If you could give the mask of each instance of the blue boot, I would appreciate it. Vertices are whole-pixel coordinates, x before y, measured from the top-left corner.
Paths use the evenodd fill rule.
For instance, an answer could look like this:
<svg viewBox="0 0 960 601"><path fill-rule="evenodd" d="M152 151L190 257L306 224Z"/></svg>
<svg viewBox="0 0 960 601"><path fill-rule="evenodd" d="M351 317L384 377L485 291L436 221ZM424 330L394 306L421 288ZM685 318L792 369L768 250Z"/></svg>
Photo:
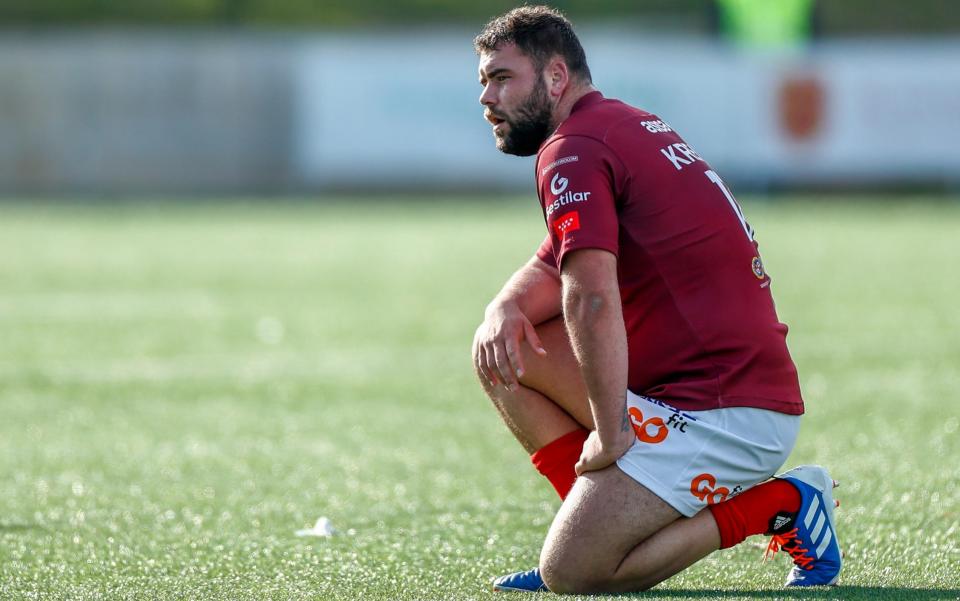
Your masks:
<svg viewBox="0 0 960 601"><path fill-rule="evenodd" d="M781 549L791 556L795 565L790 572L785 583L786 586L805 586L832 585L836 583L842 566L842 558L834 526L833 512L835 505L832 494L835 483L822 466L801 466L775 477L788 481L797 488L801 496L801 505L799 511L791 516L780 514L773 525L773 537L767 549L767 556L771 556Z"/></svg>
<svg viewBox="0 0 960 601"><path fill-rule="evenodd" d="M549 592L540 575L539 567L528 571L514 573L499 577L493 581L493 591L498 592Z"/></svg>

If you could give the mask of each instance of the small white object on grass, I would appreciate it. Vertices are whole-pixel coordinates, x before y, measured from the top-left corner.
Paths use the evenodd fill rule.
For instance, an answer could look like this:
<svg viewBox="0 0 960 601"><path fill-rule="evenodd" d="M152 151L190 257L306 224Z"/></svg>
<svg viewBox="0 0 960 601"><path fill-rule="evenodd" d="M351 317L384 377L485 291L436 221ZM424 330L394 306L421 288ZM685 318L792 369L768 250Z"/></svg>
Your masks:
<svg viewBox="0 0 960 601"><path fill-rule="evenodd" d="M336 532L329 519L325 517L320 517L316 522L312 528L308 529L296 530L295 535L299 537L331 537Z"/></svg>

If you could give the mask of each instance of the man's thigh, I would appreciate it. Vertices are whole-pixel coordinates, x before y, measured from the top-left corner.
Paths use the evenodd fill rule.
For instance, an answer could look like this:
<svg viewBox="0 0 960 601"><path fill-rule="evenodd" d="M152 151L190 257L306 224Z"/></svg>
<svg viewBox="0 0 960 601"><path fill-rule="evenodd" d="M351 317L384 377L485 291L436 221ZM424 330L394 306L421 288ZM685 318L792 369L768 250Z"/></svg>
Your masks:
<svg viewBox="0 0 960 601"><path fill-rule="evenodd" d="M521 384L542 394L561 407L579 423L587 429L594 429L593 420L589 405L586 387L582 377L579 364L573 352L562 315L537 325L536 330L547 352L545 356L538 355L526 344L521 345L525 370L524 376L520 378Z"/></svg>
<svg viewBox="0 0 960 601"><path fill-rule="evenodd" d="M680 517L680 513L614 465L600 471L587 473L578 478L574 487L552 523L541 554L540 567L545 581L550 589L559 592L587 592L601 589L611 582L622 561L636 546Z"/></svg>

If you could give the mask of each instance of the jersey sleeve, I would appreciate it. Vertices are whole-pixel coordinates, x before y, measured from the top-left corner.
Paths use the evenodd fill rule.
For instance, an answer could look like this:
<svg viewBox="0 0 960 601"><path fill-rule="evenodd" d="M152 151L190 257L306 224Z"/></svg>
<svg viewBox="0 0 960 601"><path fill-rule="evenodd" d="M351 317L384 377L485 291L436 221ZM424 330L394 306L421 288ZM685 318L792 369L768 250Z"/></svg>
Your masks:
<svg viewBox="0 0 960 601"><path fill-rule="evenodd" d="M570 251L589 248L604 249L618 256L619 244L619 230L614 187L617 159L605 144L591 138L575 136L558 138L540 153L537 175L538 191L557 267L562 265L563 257Z"/></svg>
<svg viewBox="0 0 960 601"><path fill-rule="evenodd" d="M552 238L548 233L540 245L536 252L536 257L548 265L555 268L557 267L555 257L553 253L553 243Z"/></svg>

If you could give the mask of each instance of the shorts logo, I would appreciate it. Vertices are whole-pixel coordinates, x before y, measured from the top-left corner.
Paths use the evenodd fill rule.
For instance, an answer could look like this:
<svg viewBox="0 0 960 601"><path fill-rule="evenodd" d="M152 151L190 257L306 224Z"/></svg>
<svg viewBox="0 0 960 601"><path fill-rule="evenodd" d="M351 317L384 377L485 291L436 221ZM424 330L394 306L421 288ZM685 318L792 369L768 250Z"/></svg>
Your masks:
<svg viewBox="0 0 960 601"><path fill-rule="evenodd" d="M678 427L685 432L686 422L698 422L697 418L689 414L680 411L674 407L654 398L640 395L640 397L647 402L657 405L672 412L676 417L672 416L667 421L668 426L672 424L674 428Z"/></svg>
<svg viewBox="0 0 960 601"><path fill-rule="evenodd" d="M697 476L691 481L690 492L698 499L711 505L724 501L730 493L728 487L717 487L717 480L712 474L704 473Z"/></svg>
<svg viewBox="0 0 960 601"><path fill-rule="evenodd" d="M675 410L673 411L667 420L666 425L670 426L675 429L683 433L686 433L686 427L690 424L685 418L685 414Z"/></svg>
<svg viewBox="0 0 960 601"><path fill-rule="evenodd" d="M551 193L555 195L560 195L567 188L569 181L567 178L560 177L559 172L554 175L550 183Z"/></svg>
<svg viewBox="0 0 960 601"><path fill-rule="evenodd" d="M639 441L651 444L657 444L666 439L670 431L664 422L660 417L655 417L645 420L641 410L635 407L631 407L627 410L636 436Z"/></svg>
<svg viewBox="0 0 960 601"><path fill-rule="evenodd" d="M572 211L559 217L559 220L554 225L554 229L558 238L563 239L567 233L580 229L579 215L577 211Z"/></svg>
<svg viewBox="0 0 960 601"><path fill-rule="evenodd" d="M738 484L732 491L728 488L724 486L717 486L717 480L712 474L704 473L697 476L691 481L690 490L691 494L700 500L710 505L716 504L725 501L728 497L732 497L741 493L744 489Z"/></svg>
<svg viewBox="0 0 960 601"><path fill-rule="evenodd" d="M763 264L760 257L753 257L751 267L754 275L759 279L763 280L766 276Z"/></svg>

